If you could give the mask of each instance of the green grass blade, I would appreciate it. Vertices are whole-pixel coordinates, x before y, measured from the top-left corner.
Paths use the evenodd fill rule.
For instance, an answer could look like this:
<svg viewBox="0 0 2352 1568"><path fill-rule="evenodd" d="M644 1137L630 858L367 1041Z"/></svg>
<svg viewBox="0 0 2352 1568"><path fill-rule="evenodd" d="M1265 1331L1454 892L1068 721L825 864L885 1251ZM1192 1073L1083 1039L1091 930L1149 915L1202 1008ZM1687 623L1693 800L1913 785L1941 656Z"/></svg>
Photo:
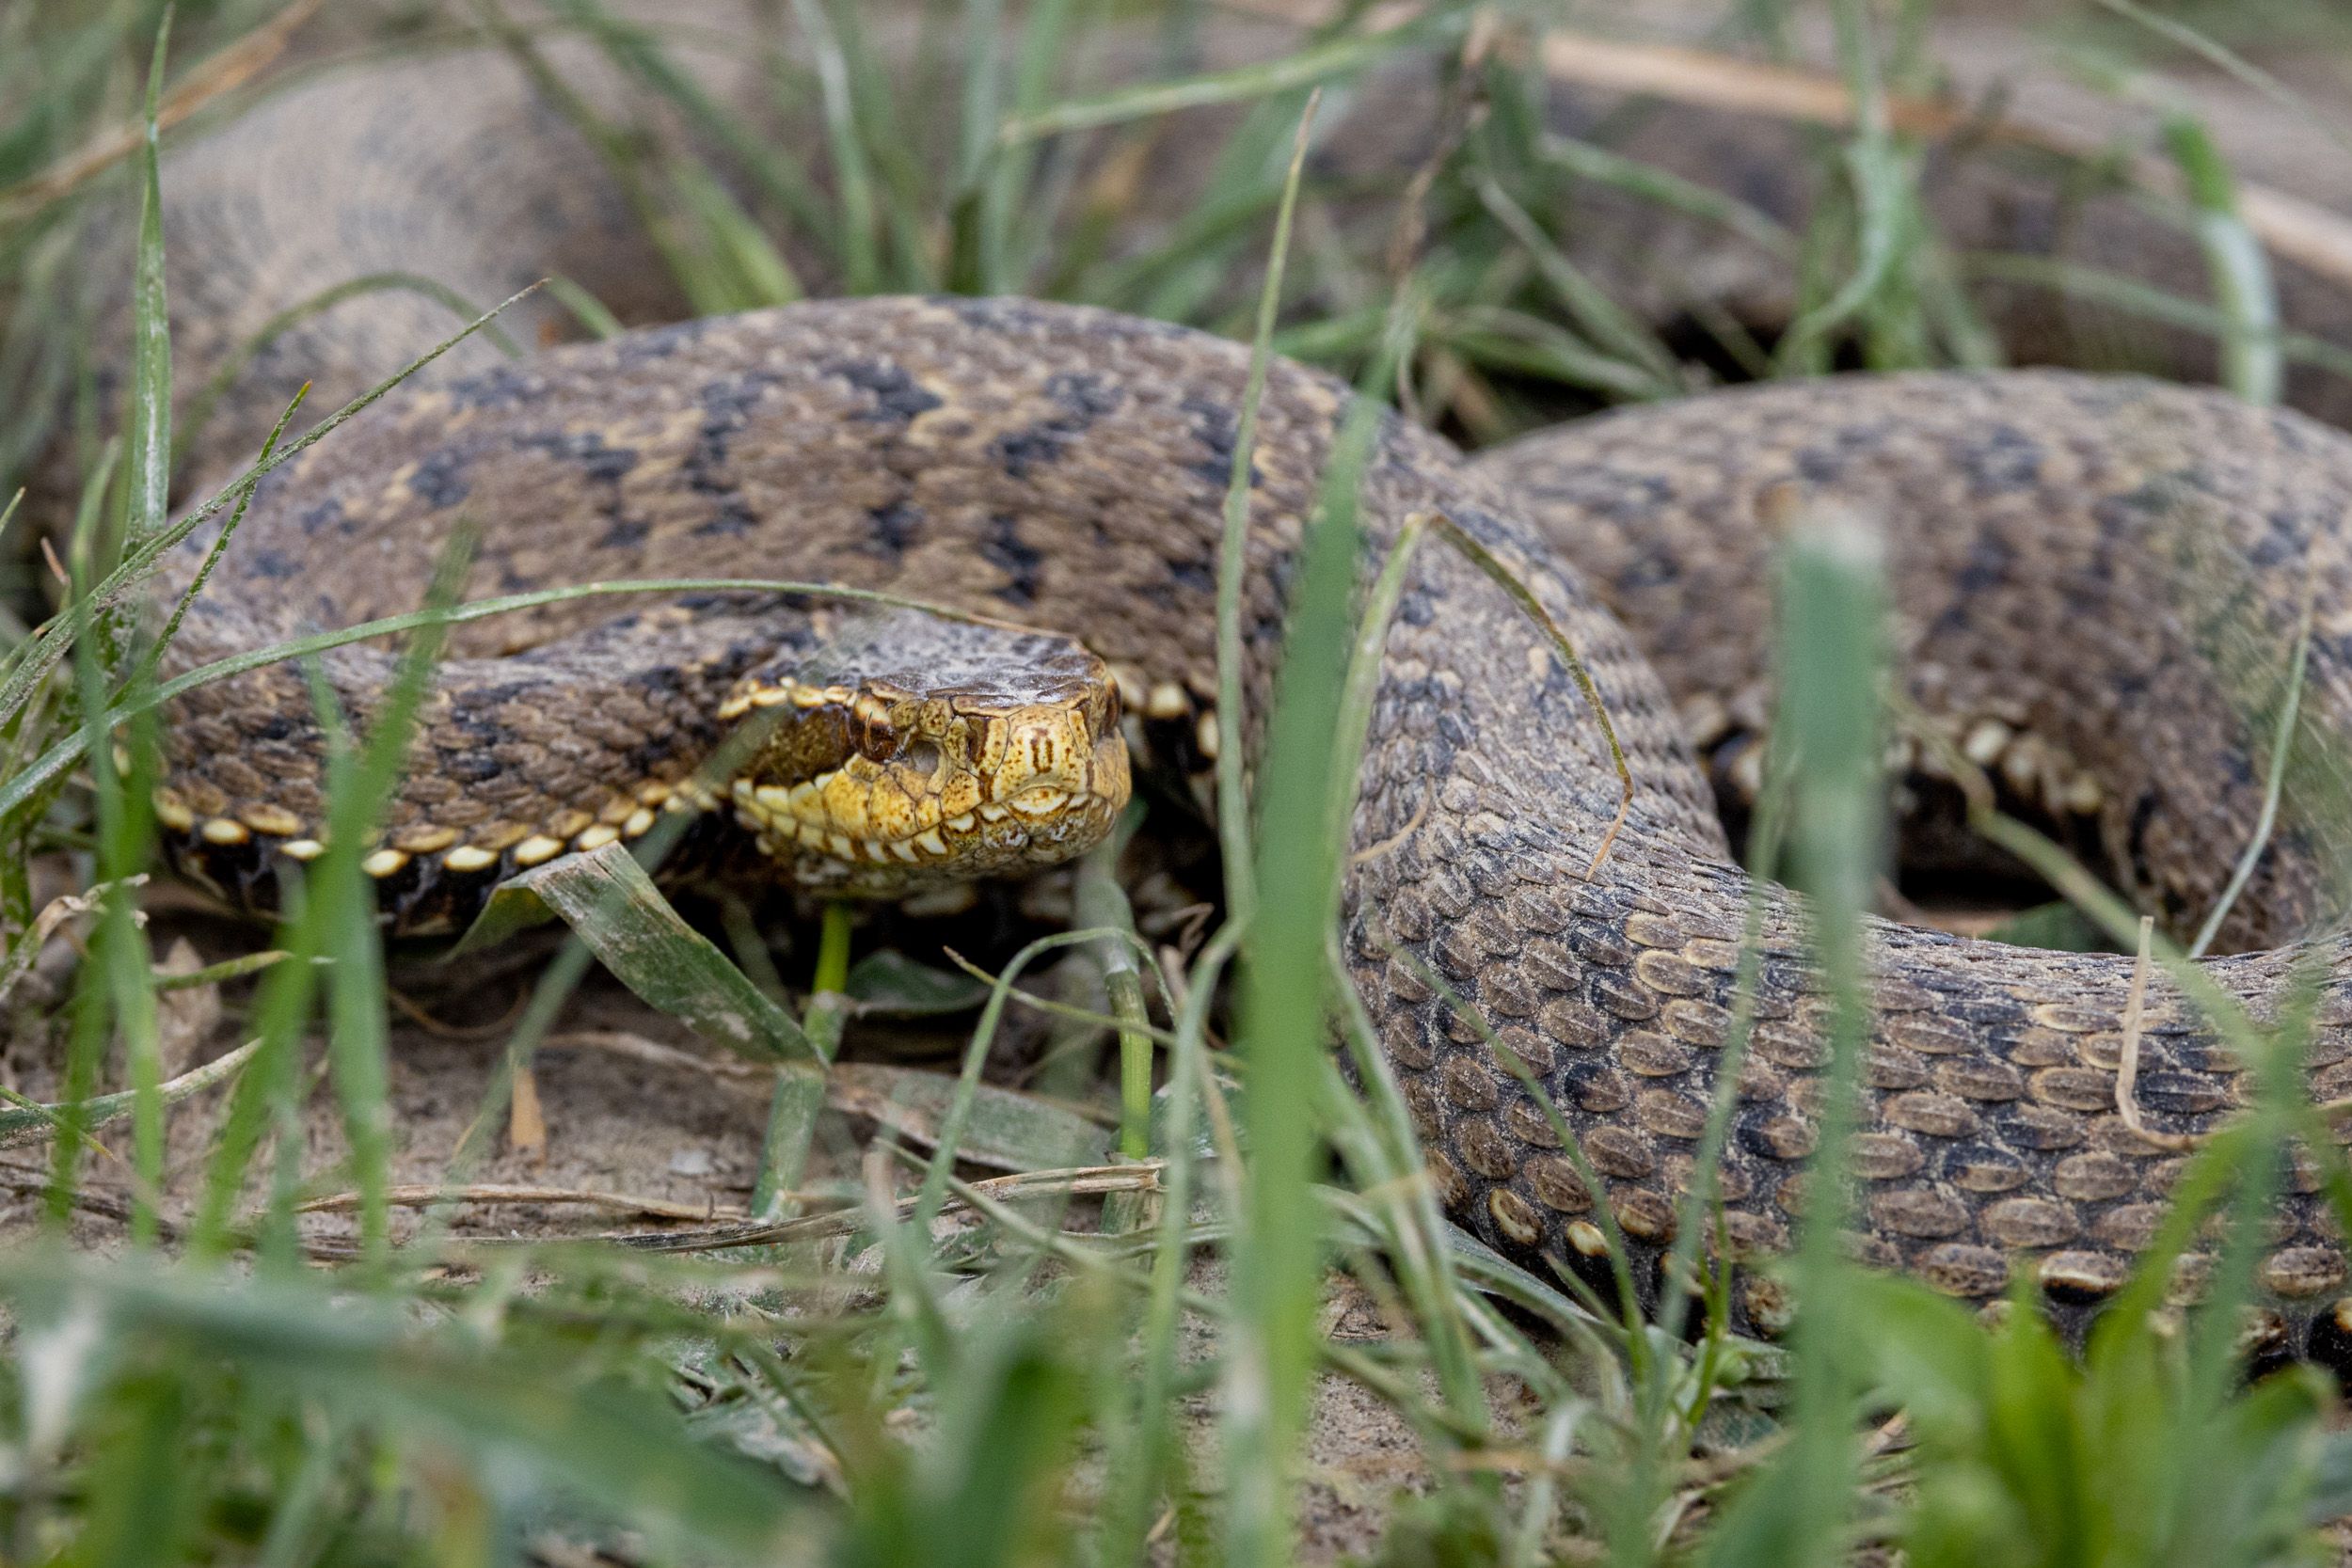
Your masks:
<svg viewBox="0 0 2352 1568"><path fill-rule="evenodd" d="M2210 302L2187 298L2123 275L2065 260L1998 253L1974 253L1959 258L1963 274L2040 288L2168 325L2202 333L2219 341L2233 329L2225 312ZM2352 352L2312 334L2280 330L2265 337L2247 332L2247 341L2273 344L2285 362L2320 366L2336 375L2352 379Z"/></svg>
<svg viewBox="0 0 2352 1568"><path fill-rule="evenodd" d="M1154 1062L1133 909L1117 875L1120 858L1142 814L1138 806L1131 806L1110 837L1080 859L1075 874L1073 920L1078 927L1116 930L1124 938L1098 943L1092 952L1110 1010L1123 1023L1118 1035L1120 1117L1120 1153L1133 1160L1150 1155L1150 1127Z"/></svg>
<svg viewBox="0 0 2352 1568"><path fill-rule="evenodd" d="M612 1379L574 1376L552 1344L534 1355L485 1351L471 1335L421 1333L398 1305L355 1299L299 1277L238 1283L182 1273L71 1261L53 1255L21 1252L0 1262L0 1290L30 1313L53 1312L69 1302L163 1367L225 1366L282 1397L309 1401L410 1444L428 1444L461 1469L526 1497L544 1492L651 1533L664 1553L719 1553L749 1560L799 1560L786 1531L805 1522L784 1487L743 1462L691 1441L663 1402Z"/></svg>
<svg viewBox="0 0 2352 1568"><path fill-rule="evenodd" d="M955 1091L941 1122L935 1153L926 1170L913 1225L918 1233L926 1234L947 1191L955 1155L978 1102L981 1071L1016 979L1033 962L1046 953L1061 948L1122 938L1116 930L1080 929L1038 938L1018 951L996 978L969 1039Z"/></svg>
<svg viewBox="0 0 2352 1568"><path fill-rule="evenodd" d="M1912 164L1892 136L1868 18L1859 0L1837 0L1836 9L1841 63L1855 104L1854 134L1845 151L1845 166L1855 205L1856 254L1851 270L1828 299L1803 313L1788 329L1774 359L1785 373L1817 373L1826 368L1830 336L1868 310L1902 280L1902 263L1915 245L1920 220Z"/></svg>
<svg viewBox="0 0 2352 1568"><path fill-rule="evenodd" d="M807 233L823 234L829 227L824 199L796 159L760 135L749 118L721 103L691 71L679 68L662 49L660 32L616 17L594 0L564 0L564 11L586 26L616 62L679 108L700 135L708 136L752 177L761 193L784 209Z"/></svg>
<svg viewBox="0 0 2352 1568"><path fill-rule="evenodd" d="M2315 575L2307 584L2299 624L2274 732L2262 804L2253 832L2228 881L2189 946L2187 956L2193 959L2203 956L2251 877L2271 839L2284 790L2289 760L2293 751L2308 664L2315 601Z"/></svg>
<svg viewBox="0 0 2352 1568"><path fill-rule="evenodd" d="M461 323L486 319L481 309L454 290L432 277L404 271L385 271L360 275L326 288L278 311L230 350L191 399L178 436L181 453L193 447L210 421L216 405L257 356L285 333L351 299L380 293L411 293L444 307ZM523 350L512 338L494 325L485 325L482 335L510 357L520 358Z"/></svg>
<svg viewBox="0 0 2352 1568"><path fill-rule="evenodd" d="M997 127L993 122L984 128L988 145L975 150L987 170L980 198L978 281L982 293L1018 292L1024 287L1047 240L1048 225L1024 225L1020 221L1024 195L1036 176L1036 163L1030 145L1006 148L997 139ZM1072 52L1074 17L1085 0L1044 0L1031 7L1024 20L1014 70L1013 114L1022 119L1039 112L1050 102L1054 68Z"/></svg>
<svg viewBox="0 0 2352 1568"><path fill-rule="evenodd" d="M2283 366L2277 341L2280 326L2277 296L2265 247L2238 214L2235 184L2227 164L2201 124L2185 114L2169 117L2164 127L2166 145L2183 173L2193 214L2194 230L2205 256L2208 274L2224 325L2222 339L2222 382L2249 403L2276 404L2283 387Z"/></svg>
<svg viewBox="0 0 2352 1568"><path fill-rule="evenodd" d="M1882 866L1882 731L1877 692L1883 652L1883 587L1876 540L1854 519L1832 515L1802 519L1788 546L1778 615L1785 665L1773 744L1787 746L1794 767L1790 810L1790 868L1806 905L1818 971L1831 1005L1828 1045L1795 1263L1797 1386L1789 1448L1749 1484L1708 1544L1707 1561L1804 1568L1840 1557L1858 1477L1854 1351L1867 1332L1846 1312L1846 1261L1839 1250L1849 1205L1847 1158L1869 1004L1863 926Z"/></svg>
<svg viewBox="0 0 2352 1568"><path fill-rule="evenodd" d="M1359 553L1358 485L1376 437L1383 406L1359 392L1342 425L1302 552L1267 734L1255 854L1262 905L1254 920L1241 1004L1241 1038L1251 1072L1243 1114L1250 1162L1244 1187L1244 1231L1232 1266L1236 1317L1229 1336L1225 1386L1226 1540L1229 1561L1270 1566L1287 1560L1293 1525L1291 1462L1302 1417L1324 1245L1308 1191L1318 1139L1314 1113L1329 1013L1322 966L1326 935L1337 915L1343 845L1328 830L1337 719L1344 688ZM1388 349L1370 372L1372 386L1381 385L1402 360L1412 320L1402 309Z"/></svg>
<svg viewBox="0 0 2352 1568"><path fill-rule="evenodd" d="M1248 101L1313 85L1366 69L1409 45L1430 44L1453 37L1468 26L1472 8L1450 1L1380 32L1340 37L1276 59L1180 80L1116 90L1096 98L1065 102L1037 114L1007 121L1001 138L1009 144L1067 132L1127 122L1202 106Z"/></svg>
<svg viewBox="0 0 2352 1568"><path fill-rule="evenodd" d="M709 1041L761 1063L819 1062L799 1022L751 982L724 953L678 916L626 846L616 842L593 850L563 856L512 879L505 887L537 898L564 918L611 972L653 1006L682 1021Z"/></svg>
<svg viewBox="0 0 2352 1568"><path fill-rule="evenodd" d="M328 435L417 372L488 325L501 312L536 289L537 284L518 292L266 458L256 462L221 491L187 512L168 528L136 544L109 574L86 594L85 611L92 617L116 612L140 592L167 551L251 491L259 480ZM0 687L0 727L14 721L43 681L72 650L78 626L72 613L62 613L44 623L37 636L20 649ZM8 806L0 806L0 820L24 798L20 792Z"/></svg>
<svg viewBox="0 0 2352 1568"><path fill-rule="evenodd" d="M134 290L133 402L129 429L130 475L128 546L161 532L168 512L171 454L171 361L162 228L158 116L173 8L167 5L156 33L147 87L143 143L140 163L141 196L136 270Z"/></svg>
<svg viewBox="0 0 2352 1568"><path fill-rule="evenodd" d="M755 1220L773 1221L789 1217L794 1209L789 1194L801 1184L815 1132L816 1118L827 1100L826 1074L801 1063L778 1069L749 1211ZM809 1053L820 1063L829 1064L836 1053L848 1015L847 987L852 929L850 903L835 898L825 905L809 1003L802 1023Z"/></svg>
<svg viewBox="0 0 2352 1568"><path fill-rule="evenodd" d="M1251 922L1256 901L1255 866L1249 849L1250 804L1245 780L1243 687L1242 600L1248 565L1248 518L1259 416L1271 352L1270 341L1279 300L1300 177L1317 102L1311 95L1300 117L1277 216L1266 278L1261 293L1250 360L1236 427L1232 463L1225 501L1216 592L1219 754L1216 760L1218 829L1223 848L1229 918L1246 927Z"/></svg>
<svg viewBox="0 0 2352 1568"><path fill-rule="evenodd" d="M327 771L326 852L310 867L306 912L317 925L294 950L314 949L334 959L327 974L327 1054L361 1202L361 1245L368 1261L380 1265L389 1243L387 1211L391 1136L382 952L373 888L362 866L403 772L418 711L424 701L447 634L444 624L429 624L411 634L358 752L331 748ZM476 537L461 524L442 551L425 595L426 610L443 610L455 599L472 564Z"/></svg>
<svg viewBox="0 0 2352 1568"><path fill-rule="evenodd" d="M873 176L856 126L848 64L833 26L818 0L791 0L793 14L816 58L824 124L837 185L837 261L846 292L852 294L874 293L882 285L878 229L878 205Z"/></svg>
<svg viewBox="0 0 2352 1568"><path fill-rule="evenodd" d="M8 1090L0 1092L15 1108L0 1111L0 1148L46 1137L69 1123L83 1133L131 1114L141 1096L140 1090L129 1090L103 1095L76 1105L44 1105L23 1100ZM250 1041L158 1085L155 1093L167 1106L234 1080L258 1051L259 1041Z"/></svg>
<svg viewBox="0 0 2352 1568"><path fill-rule="evenodd" d="M1654 333L1615 302L1575 263L1490 174L1477 181L1477 194L1488 211L1531 255L1571 319L1609 354L1635 372L1650 398L1672 397L1683 389L1681 374L1671 354Z"/></svg>

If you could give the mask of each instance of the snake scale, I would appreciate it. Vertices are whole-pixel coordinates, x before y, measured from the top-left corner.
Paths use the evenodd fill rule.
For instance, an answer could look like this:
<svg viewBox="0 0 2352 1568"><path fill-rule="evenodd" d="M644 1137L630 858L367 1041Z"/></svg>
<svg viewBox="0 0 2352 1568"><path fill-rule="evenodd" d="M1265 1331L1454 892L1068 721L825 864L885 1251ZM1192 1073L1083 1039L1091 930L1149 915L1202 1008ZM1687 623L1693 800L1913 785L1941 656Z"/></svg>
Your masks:
<svg viewBox="0 0 2352 1568"><path fill-rule="evenodd" d="M2321 740L2352 733L2352 439L2310 419L2157 381L2052 371L1838 377L1714 392L1564 425L1473 459L1396 416L1385 417L1364 478L1363 522L1375 557L1413 514L1440 512L1505 562L1580 649L1624 744L1636 786L1624 832L1587 875L1619 785L1589 706L1536 626L1489 580L1448 550L1419 556L1385 651L1345 887L1343 944L1452 1214L1515 1256L1591 1272L1607 1203L1653 1291L1729 1033L1750 883L1731 859L1708 773L1752 739L1769 653L1772 517L1824 507L1868 519L1885 537L1906 698L1977 761L2101 845L2153 911L2193 927L2254 830L2264 782L2254 764L2310 580L2316 607L2303 722ZM1243 347L1181 327L1029 300L882 298L816 302L463 364L394 397L267 479L166 672L296 633L413 609L459 520L481 531L468 595L629 576L789 577L893 592L1082 640L1139 708L1184 715L1212 691L1217 539L1248 362ZM2077 1328L2147 1243L2191 1140L2246 1102L2248 1073L2161 974L2148 987L2127 1118L2118 1111L2129 958L2042 952L1874 921L1855 1228L1864 1258L1981 1301L2025 1273ZM726 730L722 709L834 635L823 606L772 594L580 600L458 627L372 871L394 927L446 928L517 866L642 831ZM563 169L545 115L493 66L437 64L435 120L388 143L348 76L283 96L167 166L183 354L199 364L305 267L378 268L421 232L437 267L500 288L517 268L583 270L531 244L587 230L596 251L619 245L612 212L558 178L541 207L498 189ZM233 899L262 903L278 870L315 849L323 742L303 679L274 668L200 689L168 712L164 818L175 861ZM1785 1246L1814 1129L1825 1014L1795 901L1766 888L1755 1027L1722 1174L1729 1241L1745 1257ZM2352 1090L2352 948L2325 934L2325 813L2290 809L2205 974L2266 1018L2298 953L2323 974L2307 1071L2322 1101ZM1244 625L1250 710L1267 698L1299 536L1351 394L1321 372L1274 364L1250 485ZM2291 1171L2259 1273L2269 1347L2346 1360L2345 1265L2307 1160ZM343 305L271 346L235 440L298 378L378 372L443 330L411 300ZM1470 1004L1544 1082L1607 1189L1590 1192L1527 1095L1426 982L1434 971ZM381 697L393 655L358 646L323 660L336 695L363 723ZM358 171L334 193L261 182L262 150L292 141ZM1731 1303L1735 1328L1777 1333L1788 1307L1762 1273L1745 1273ZM2290 807L2328 798L2332 773L2299 762ZM418 88L415 65L378 71L390 103ZM1047 661L1089 657L1012 636Z"/></svg>

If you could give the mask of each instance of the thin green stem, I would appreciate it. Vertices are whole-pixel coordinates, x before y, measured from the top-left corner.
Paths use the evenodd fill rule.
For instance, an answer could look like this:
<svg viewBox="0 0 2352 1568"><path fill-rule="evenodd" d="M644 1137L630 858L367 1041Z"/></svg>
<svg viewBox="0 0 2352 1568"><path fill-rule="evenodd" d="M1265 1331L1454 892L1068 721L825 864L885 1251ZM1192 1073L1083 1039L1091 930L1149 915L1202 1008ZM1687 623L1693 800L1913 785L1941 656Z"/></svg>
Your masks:
<svg viewBox="0 0 2352 1568"><path fill-rule="evenodd" d="M1231 474L1225 503L1216 590L1218 712L1217 811L1229 911L1233 920L1248 924L1256 903L1255 867L1251 856L1244 751L1242 603L1248 568L1248 531L1259 414L1272 353L1270 346L1287 260L1301 174L1320 92L1311 94L1299 121L1279 206L1265 278L1261 293L1250 360L1236 426Z"/></svg>

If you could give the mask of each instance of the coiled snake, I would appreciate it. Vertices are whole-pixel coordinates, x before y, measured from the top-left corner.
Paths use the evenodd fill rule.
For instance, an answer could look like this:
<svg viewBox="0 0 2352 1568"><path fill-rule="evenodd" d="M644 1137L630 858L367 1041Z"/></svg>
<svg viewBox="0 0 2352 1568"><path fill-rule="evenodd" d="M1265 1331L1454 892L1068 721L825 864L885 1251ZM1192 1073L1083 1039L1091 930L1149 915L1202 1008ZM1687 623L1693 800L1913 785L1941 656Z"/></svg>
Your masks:
<svg viewBox="0 0 2352 1568"><path fill-rule="evenodd" d="M1389 418L1366 470L1362 511L1375 552L1415 513L1439 512L1502 557L1581 650L1624 743L1637 787L1613 851L1586 876L1619 785L1589 708L1540 631L1486 578L1443 550L1421 555L1386 648L1345 889L1345 947L1452 1212L1514 1254L1586 1267L1608 1202L1652 1285L1713 1091L1749 897L1692 748L1745 734L1766 650L1769 512L1826 504L1872 520L1887 536L1908 700L2012 785L2098 835L2156 911L2194 924L2252 833L2265 782L2254 765L2310 581L2317 608L2302 713L2318 738L2352 732L2352 439L2302 417L2157 382L2050 372L1834 378L1709 394L1574 423L1468 462L1438 436ZM942 632L949 693L925 695L919 668L811 669L830 629L809 605L759 594L580 600L458 628L383 843L368 863L396 926L447 927L517 866L643 831L738 716L761 705L818 717L801 749L723 801L817 876L888 887L925 833L1085 808L1064 854L1124 795L1115 689L1164 719L1211 692L1216 545L1248 355L1198 331L1011 298L818 302L552 349L404 392L271 477L170 656L172 671L305 629L412 609L460 518L481 529L469 595L614 578L761 577L883 589L1082 639L1107 672L1057 640ZM1873 1008L1857 1157L1863 1253L1966 1298L1993 1297L2022 1269L2076 1321L2120 1282L2197 1134L2245 1101L2246 1071L2161 974L2147 989L2128 1122L2117 1086L2131 958L2042 952L1873 922ZM202 688L170 711L162 813L179 863L232 896L262 901L278 866L316 850L321 739L302 678L279 668ZM1784 1245L1813 1125L1823 1017L1797 907L1768 891L1755 1033L1722 1176L1730 1241L1744 1252ZM1266 386L1251 491L1244 627L1253 711L1266 693L1294 558L1348 394L1326 375L1278 362ZM2321 813L2291 809L2225 936L2251 951L2204 963L2211 979L2266 1017L2323 896ZM2352 1347L2342 1252L2299 1165L2259 1274L2280 1345L2333 1355ZM250 159L194 150L177 165L182 309L235 287L202 245L206 213L247 248L274 243L262 207L218 217ZM1440 974L1540 1075L1608 1189L1590 1193L1519 1086L1426 982ZM2352 1085L2352 951L2328 934L2308 1072L2323 1101ZM365 721L391 656L361 647L325 659L341 701ZM355 351L332 317L277 354L281 373ZM1736 1327L1773 1331L1781 1306L1759 1275L1737 1292ZM967 702L1010 647L1049 666ZM2329 770L2299 762L2290 806L2327 799ZM315 90L271 111L339 123Z"/></svg>

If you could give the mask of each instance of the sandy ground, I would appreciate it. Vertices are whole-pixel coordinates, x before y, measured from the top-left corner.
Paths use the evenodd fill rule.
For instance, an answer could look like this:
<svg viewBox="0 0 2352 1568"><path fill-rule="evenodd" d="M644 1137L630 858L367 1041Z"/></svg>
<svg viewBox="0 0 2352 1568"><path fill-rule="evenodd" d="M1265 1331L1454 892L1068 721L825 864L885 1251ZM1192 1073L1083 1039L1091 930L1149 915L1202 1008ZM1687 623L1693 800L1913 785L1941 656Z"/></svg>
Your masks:
<svg viewBox="0 0 2352 1568"><path fill-rule="evenodd" d="M596 1192L718 1221L738 1214L747 1202L759 1160L766 1078L703 1045L599 974L568 1006L532 1071L544 1150L516 1148L503 1112L490 1117L484 1151L465 1179L478 1185ZM551 944L532 938L456 969L397 961L390 976L408 1018L394 1030L390 1054L394 1181L434 1188L449 1179L501 1071L500 1041L513 1022ZM1426 1489L1427 1471L1412 1428L1391 1408L1344 1377L1318 1379L1302 1497L1300 1560L1320 1563L1373 1553L1400 1501ZM460 1205L452 1230L458 1235L522 1239L660 1228L667 1221L624 1203L474 1203ZM215 1058L243 1039L252 984L173 994L166 1032L174 1069ZM169 1123L167 1217L186 1218L202 1188L204 1164L223 1120L227 1095L208 1090L172 1109ZM49 1147L44 1142L0 1152L0 1237L26 1235L38 1224ZM177 911L151 927L159 951L213 962L252 949L259 934L236 923ZM24 1092L55 1099L61 1045L42 1030L18 1027L0 1054L0 1078ZM86 1167L87 1203L76 1237L99 1252L121 1241L126 1184L101 1158ZM302 1169L329 1180L346 1148L332 1092L311 1095L301 1150ZM1360 1289L1335 1275L1325 1319L1345 1343L1370 1344L1388 1331ZM855 1116L830 1115L821 1131L813 1179L840 1174L825 1151L854 1149L874 1125ZM1183 1416L1197 1440L1195 1474L1213 1477L1216 1415L1214 1396L1187 1398ZM346 1214L318 1212L301 1220L304 1237L329 1254L352 1233ZM897 1027L865 1032L902 1061L906 1050L956 1037ZM29 988L37 992L69 971L70 949L52 955ZM1211 1349L1209 1325L1192 1321L1186 1327L1186 1354L1204 1357ZM1497 1409L1507 1421L1525 1399L1517 1386L1497 1384ZM1009 1030L1008 1055L1034 1046L1037 1025L1016 1022ZM1221 1265L1201 1260L1194 1280L1200 1290L1221 1291ZM398 1212L395 1238L413 1234L420 1211ZM123 1123L101 1135L121 1144Z"/></svg>

